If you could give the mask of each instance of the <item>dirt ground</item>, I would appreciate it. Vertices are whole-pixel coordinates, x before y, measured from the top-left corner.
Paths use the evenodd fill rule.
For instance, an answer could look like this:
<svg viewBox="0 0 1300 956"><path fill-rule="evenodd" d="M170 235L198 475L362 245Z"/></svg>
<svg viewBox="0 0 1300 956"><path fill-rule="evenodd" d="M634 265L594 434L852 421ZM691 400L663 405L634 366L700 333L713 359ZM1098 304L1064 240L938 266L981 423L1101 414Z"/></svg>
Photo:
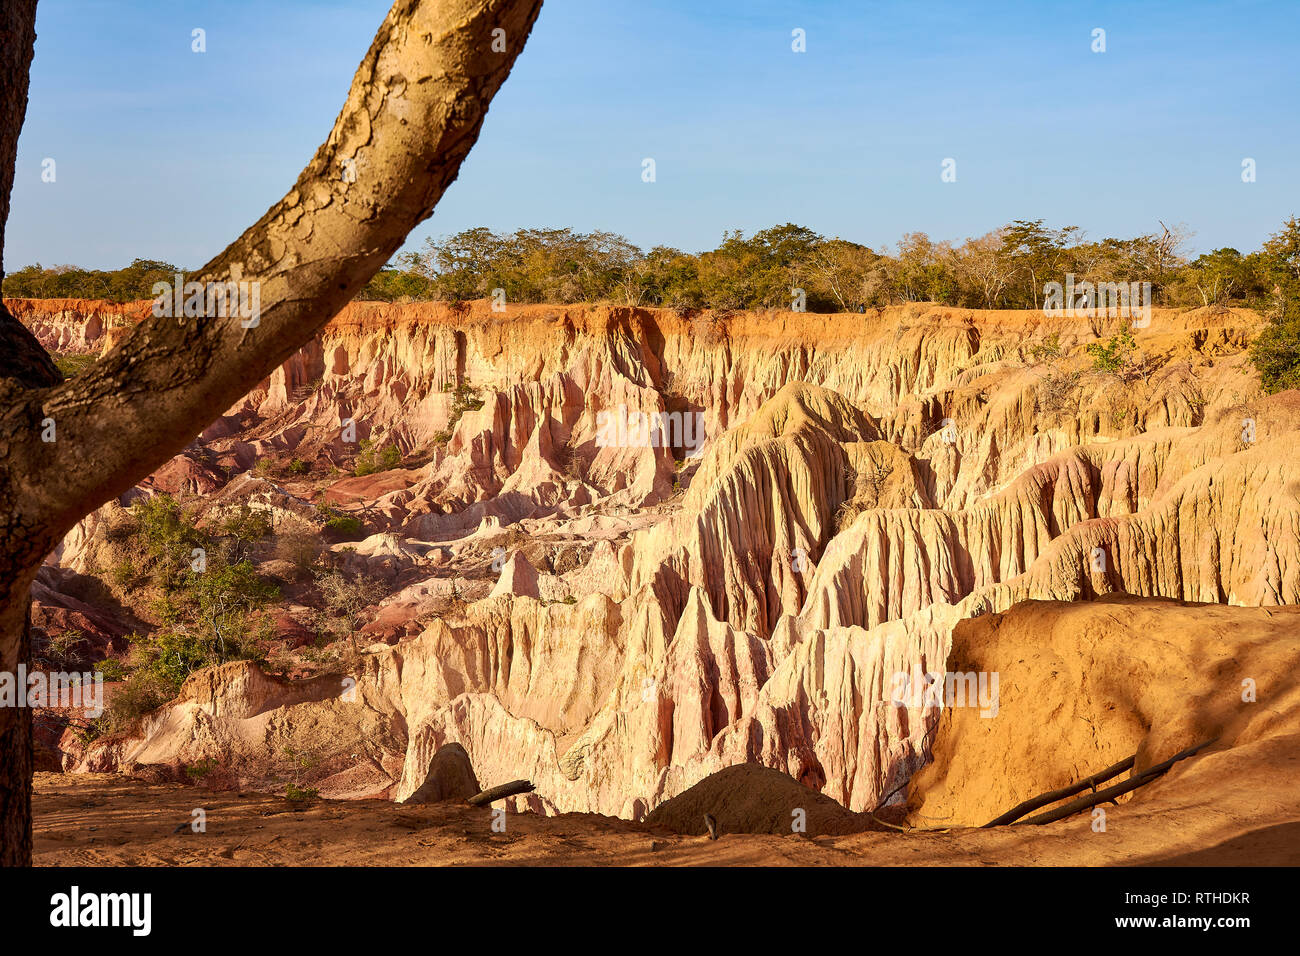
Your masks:
<svg viewBox="0 0 1300 956"><path fill-rule="evenodd" d="M494 865L656 866L661 865L967 865L971 866L1159 864L1168 865L1275 865L1300 863L1300 798L1291 793L1285 813L1271 802L1270 823L1241 821L1203 806L1194 811L1202 825L1189 827L1181 800L1138 801L1110 809L1107 833L1093 833L1086 815L1041 827L1006 827L994 830L956 829L946 832L871 832L844 836L723 834L714 842L706 836L683 836L621 820L588 814L568 814L550 818L528 814L508 815L505 833L493 833L491 810L448 804L407 807L380 801L317 801L298 809L278 795L210 791L179 785L148 784L122 776L38 773L35 784L35 858L37 865L95 866ZM202 807L206 813L206 833L191 832L192 810Z"/></svg>

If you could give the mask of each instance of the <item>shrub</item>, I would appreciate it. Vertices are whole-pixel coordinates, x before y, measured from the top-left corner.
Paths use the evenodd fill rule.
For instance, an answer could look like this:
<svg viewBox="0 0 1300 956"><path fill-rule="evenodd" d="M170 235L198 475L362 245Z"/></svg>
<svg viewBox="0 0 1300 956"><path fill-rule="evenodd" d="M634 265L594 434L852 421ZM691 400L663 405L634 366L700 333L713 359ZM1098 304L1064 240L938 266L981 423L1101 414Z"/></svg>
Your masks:
<svg viewBox="0 0 1300 956"><path fill-rule="evenodd" d="M113 584L121 590L126 591L132 590L136 586L139 576L133 563L128 559L114 565L110 573Z"/></svg>
<svg viewBox="0 0 1300 956"><path fill-rule="evenodd" d="M455 388L451 413L448 423L448 434L453 431L465 411L476 411L482 409L484 402L477 397L477 390L467 382L462 382Z"/></svg>
<svg viewBox="0 0 1300 956"><path fill-rule="evenodd" d="M352 515L348 515L329 505L321 505L318 510L324 519L325 531L340 540L357 540L364 537L362 521Z"/></svg>
<svg viewBox="0 0 1300 956"><path fill-rule="evenodd" d="M357 457L354 473L357 477L391 469L400 465L402 458L400 451L395 445L389 445L377 450L373 442L367 439L361 442L361 451Z"/></svg>
<svg viewBox="0 0 1300 956"><path fill-rule="evenodd" d="M262 580L249 561L241 561L193 575L185 596L193 599L192 616L195 624L204 629L204 636L221 647L222 660L249 656L241 646L247 639L253 613L279 596L278 588Z"/></svg>
<svg viewBox="0 0 1300 956"><path fill-rule="evenodd" d="M1029 355L1034 362L1054 361L1062 356L1062 348L1060 343L1059 334L1054 332L1041 343L1036 343L1029 348Z"/></svg>
<svg viewBox="0 0 1300 956"><path fill-rule="evenodd" d="M79 660L76 650L85 637L80 630L69 630L61 633L47 635L39 642L34 654L36 660L46 664L53 670L71 670Z"/></svg>
<svg viewBox="0 0 1300 956"><path fill-rule="evenodd" d="M1300 387L1300 218L1293 216L1265 244L1261 254L1272 291L1267 308L1269 324L1251 345L1250 356L1260 374L1262 386L1267 393Z"/></svg>
<svg viewBox="0 0 1300 956"><path fill-rule="evenodd" d="M1087 345L1087 353L1093 357L1093 370L1116 375L1123 372L1133 352L1137 347L1130 327L1126 323L1119 331L1104 343L1098 342Z"/></svg>
<svg viewBox="0 0 1300 956"><path fill-rule="evenodd" d="M220 531L233 540L234 545L231 550L236 560L241 560L248 555L251 544L264 538L271 533L273 525L269 512L263 509L255 509L246 502L240 504L237 510L225 516L219 526Z"/></svg>
<svg viewBox="0 0 1300 956"><path fill-rule="evenodd" d="M1293 318L1276 320L1270 323L1250 345L1249 352L1251 360L1260 374L1261 384L1265 392L1270 394L1287 389L1300 388L1300 314Z"/></svg>
<svg viewBox="0 0 1300 956"><path fill-rule="evenodd" d="M116 658L107 658L94 665L94 670L102 675L104 682L117 682L127 679L130 673L130 669L124 661Z"/></svg>
<svg viewBox="0 0 1300 956"><path fill-rule="evenodd" d="M302 801L314 799L318 796L318 791L314 788L303 786L303 775L319 764L320 756L316 753L300 751L291 746L286 746L282 750L290 765L293 778L286 786L286 798L291 801Z"/></svg>
<svg viewBox="0 0 1300 956"><path fill-rule="evenodd" d="M152 658L146 666L147 670L158 677L174 693L178 691L188 676L196 670L215 662L208 646L201 638L191 634L172 632L165 632L141 640Z"/></svg>
<svg viewBox="0 0 1300 956"><path fill-rule="evenodd" d="M206 758L196 764L185 766L185 774L192 779L198 781L212 772L217 766L216 761L212 758Z"/></svg>
<svg viewBox="0 0 1300 956"><path fill-rule="evenodd" d="M364 610L382 599L385 591L379 582L360 575L350 577L336 568L318 574L317 584L320 591L322 608L313 614L313 622L318 633L331 639L350 638L354 649L356 645L356 633L362 625Z"/></svg>
<svg viewBox="0 0 1300 956"><path fill-rule="evenodd" d="M372 440L363 439L361 443L361 449L356 459L354 467L354 476L360 476L368 475L376 471L375 456Z"/></svg>
<svg viewBox="0 0 1300 956"><path fill-rule="evenodd" d="M1080 402L1079 385L1080 373L1051 370L1039 381L1036 395L1038 410L1053 421L1066 413L1073 415L1078 413Z"/></svg>
<svg viewBox="0 0 1300 956"><path fill-rule="evenodd" d="M568 441L554 443L554 457L557 467L561 474L569 478L580 481L584 480L584 461L580 454L575 450Z"/></svg>
<svg viewBox="0 0 1300 956"><path fill-rule="evenodd" d="M131 509L136 528L133 540L141 540L154 583L164 590L171 590L179 586L185 575L191 572L192 555L195 548L209 549L212 542L208 535L196 528L175 500L170 495L162 494L137 501ZM125 568L120 579L116 568L114 574L115 581L125 580Z"/></svg>
<svg viewBox="0 0 1300 956"><path fill-rule="evenodd" d="M363 526L359 519L351 516L340 515L326 520L325 527L327 531L337 536L342 540L357 540L363 536Z"/></svg>
<svg viewBox="0 0 1300 956"><path fill-rule="evenodd" d="M178 502L168 494L160 494L137 500L131 510L136 522L138 534L143 535L147 549L151 554L158 555L177 542L197 541L198 536L192 524L186 519Z"/></svg>
<svg viewBox="0 0 1300 956"><path fill-rule="evenodd" d="M293 782L289 782L286 787L286 799L292 802L303 802L316 799L319 791L315 788L301 787Z"/></svg>
<svg viewBox="0 0 1300 956"><path fill-rule="evenodd" d="M455 390L454 406L459 407L462 411L467 410L477 411L483 407L484 402L477 397L477 390L467 380L459 384Z"/></svg>
<svg viewBox="0 0 1300 956"><path fill-rule="evenodd" d="M275 542L275 554L278 559L292 563L300 573L308 573L314 565L322 549L322 543L319 537L306 522L296 519L282 525Z"/></svg>
<svg viewBox="0 0 1300 956"><path fill-rule="evenodd" d="M130 645L129 667L119 662L105 661L98 666L108 680L125 676L129 685L147 688L151 699L159 695L169 700L195 670L233 660L261 660L272 633L273 621L259 612L279 594L278 589L261 579L247 560L234 563L216 562L202 572L189 572L177 587L159 597L153 609L163 623L160 631L150 636L132 636L127 639Z"/></svg>
<svg viewBox="0 0 1300 956"><path fill-rule="evenodd" d="M141 670L130 675L122 686L116 689L106 706L104 714L92 722L88 736L92 737L125 731L136 725L141 717L165 704L175 696L175 689L158 675L148 670Z"/></svg>

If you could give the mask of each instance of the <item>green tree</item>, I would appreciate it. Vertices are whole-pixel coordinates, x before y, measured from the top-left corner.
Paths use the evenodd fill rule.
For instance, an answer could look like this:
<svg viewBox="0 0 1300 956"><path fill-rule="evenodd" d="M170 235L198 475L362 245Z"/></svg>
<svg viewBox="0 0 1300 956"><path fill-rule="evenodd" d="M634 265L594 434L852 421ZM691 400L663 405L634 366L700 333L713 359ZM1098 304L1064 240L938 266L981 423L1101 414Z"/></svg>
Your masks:
<svg viewBox="0 0 1300 956"><path fill-rule="evenodd" d="M1300 387L1300 220L1292 215L1279 231L1266 241L1260 255L1258 273L1265 282L1272 280L1271 294L1265 309L1270 323L1250 345L1250 357L1260 374L1262 387L1269 393Z"/></svg>
<svg viewBox="0 0 1300 956"><path fill-rule="evenodd" d="M1228 302L1236 292L1239 297L1249 292L1252 284L1250 266L1238 250L1224 247L1200 256L1184 269L1181 281L1193 290L1202 306L1218 305Z"/></svg>
<svg viewBox="0 0 1300 956"><path fill-rule="evenodd" d="M1045 227L1042 219L1030 221L1017 220L1002 229L1002 254L1011 267L1013 277L1007 293L1011 307L1040 309L1043 285L1051 281L1063 281L1067 260L1067 249L1079 236L1078 227L1070 226L1055 230Z"/></svg>
<svg viewBox="0 0 1300 956"><path fill-rule="evenodd" d="M1287 273L1292 280L1300 282L1300 218L1292 215L1278 232L1273 235L1264 243L1263 252L1276 263L1279 268Z"/></svg>

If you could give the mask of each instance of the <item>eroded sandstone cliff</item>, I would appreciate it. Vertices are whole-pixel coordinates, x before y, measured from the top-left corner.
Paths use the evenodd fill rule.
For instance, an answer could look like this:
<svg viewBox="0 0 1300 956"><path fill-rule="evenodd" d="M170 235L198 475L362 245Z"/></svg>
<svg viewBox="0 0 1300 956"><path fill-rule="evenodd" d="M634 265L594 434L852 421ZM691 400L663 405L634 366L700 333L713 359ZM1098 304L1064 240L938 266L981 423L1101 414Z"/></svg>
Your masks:
<svg viewBox="0 0 1300 956"><path fill-rule="evenodd" d="M278 516L307 515L323 501L360 516L371 535L339 558L386 584L360 635L370 645L348 672L286 682L242 662L195 674L178 700L147 717L135 733L98 741L68 760L87 770L215 762L249 784L277 779L285 752L319 752L312 778L324 795L408 797L435 751L448 742L463 744L484 787L525 776L538 786L520 805L638 817L722 767L752 760L780 770L855 810L873 810L930 759L938 719L952 703L896 698L899 676L949 671L954 627L1031 600L1083 602L1118 594L1251 607L1296 604L1300 593L1300 529L1295 442L1300 400L1293 392L1264 399L1243 352L1261 320L1241 310L1154 311L1149 327L1134 330L1140 352L1119 375L1093 371L1086 349L1128 321L910 306L865 315L697 314L603 306L510 306L504 316L482 303L352 306L134 494L187 493L217 508L245 500ZM16 302L10 307L53 351L102 349L144 307L77 302ZM85 574L117 504L110 503L72 532L47 571ZM399 449L402 465L360 477L327 476L328 468L351 468L363 440ZM257 462L294 458L315 477L258 475Z"/></svg>

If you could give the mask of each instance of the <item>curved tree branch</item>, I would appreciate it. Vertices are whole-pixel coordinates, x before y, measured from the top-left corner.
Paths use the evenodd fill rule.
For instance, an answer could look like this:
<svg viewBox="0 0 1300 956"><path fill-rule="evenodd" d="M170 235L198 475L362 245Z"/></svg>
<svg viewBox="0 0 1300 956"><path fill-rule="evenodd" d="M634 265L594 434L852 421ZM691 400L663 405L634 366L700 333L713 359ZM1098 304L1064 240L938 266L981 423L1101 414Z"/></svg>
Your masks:
<svg viewBox="0 0 1300 956"><path fill-rule="evenodd" d="M17 524L30 530L20 546L28 563L40 560L84 514L128 488L186 446L203 427L238 400L309 339L388 261L414 226L429 216L478 136L489 101L506 78L540 10L542 0L396 0L355 76L349 94L331 133L288 194L228 248L186 281L256 283L261 303L256 326L240 314L147 318L89 371L65 384L33 391L0 416L0 447L7 444L0 475L13 491ZM53 422L55 441L41 439Z"/></svg>

